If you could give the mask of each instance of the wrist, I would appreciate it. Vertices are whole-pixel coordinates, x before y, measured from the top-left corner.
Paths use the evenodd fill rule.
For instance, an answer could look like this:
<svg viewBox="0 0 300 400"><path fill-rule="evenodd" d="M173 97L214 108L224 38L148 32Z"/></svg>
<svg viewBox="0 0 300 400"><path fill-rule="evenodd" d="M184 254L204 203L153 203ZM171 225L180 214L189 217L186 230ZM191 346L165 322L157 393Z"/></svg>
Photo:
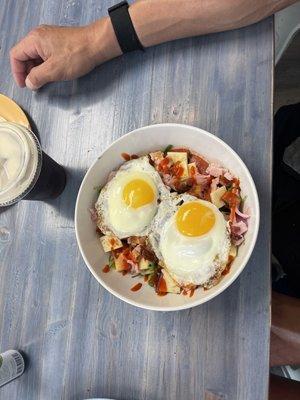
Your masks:
<svg viewBox="0 0 300 400"><path fill-rule="evenodd" d="M122 54L121 50L116 37L109 17L105 17L87 26L90 49L91 56L95 65L99 65Z"/></svg>

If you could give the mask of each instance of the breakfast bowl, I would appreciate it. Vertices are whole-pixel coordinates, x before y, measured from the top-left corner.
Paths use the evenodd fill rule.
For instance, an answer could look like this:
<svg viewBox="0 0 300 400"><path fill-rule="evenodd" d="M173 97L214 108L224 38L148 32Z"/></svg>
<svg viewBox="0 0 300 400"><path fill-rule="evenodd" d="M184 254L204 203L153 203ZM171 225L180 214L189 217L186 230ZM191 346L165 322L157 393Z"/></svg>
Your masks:
<svg viewBox="0 0 300 400"><path fill-rule="evenodd" d="M132 305L146 309L161 311L175 311L196 306L206 302L223 292L227 287L235 281L246 265L254 248L259 228L259 203L256 188L250 173L241 158L224 142L217 137L201 129L192 126L176 124L158 124L140 128L126 134L111 144L99 157L88 170L83 180L78 193L75 211L75 225L77 242L84 261L96 280L106 289L118 298ZM165 296L158 296L150 285L143 284L138 292L132 290L133 285L141 281L141 278L130 275L123 276L115 271L107 272L104 267L108 262L108 255L104 252L97 232L95 223L92 219L90 213L98 199L99 193L96 188L103 187L106 183L111 172L118 170L125 160L120 156L125 154L144 155L165 148L170 144L178 148L190 148L210 162L226 167L233 175L239 179L241 192L244 200L244 208L250 216L247 222L248 226L244 242L239 246L237 254L231 265L228 273L224 274L217 284L206 290L200 288L194 291L192 296L169 293Z"/></svg>

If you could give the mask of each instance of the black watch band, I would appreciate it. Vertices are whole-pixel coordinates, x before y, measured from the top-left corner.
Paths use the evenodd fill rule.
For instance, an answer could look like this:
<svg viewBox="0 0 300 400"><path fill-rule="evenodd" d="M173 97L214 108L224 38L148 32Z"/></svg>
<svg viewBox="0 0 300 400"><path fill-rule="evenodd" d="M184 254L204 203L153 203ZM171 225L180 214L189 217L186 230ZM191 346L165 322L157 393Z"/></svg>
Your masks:
<svg viewBox="0 0 300 400"><path fill-rule="evenodd" d="M121 49L123 53L130 52L136 50L145 50L139 39L137 35L134 27L128 10L129 6L127 1L123 1L109 8L108 11L113 27L116 36Z"/></svg>

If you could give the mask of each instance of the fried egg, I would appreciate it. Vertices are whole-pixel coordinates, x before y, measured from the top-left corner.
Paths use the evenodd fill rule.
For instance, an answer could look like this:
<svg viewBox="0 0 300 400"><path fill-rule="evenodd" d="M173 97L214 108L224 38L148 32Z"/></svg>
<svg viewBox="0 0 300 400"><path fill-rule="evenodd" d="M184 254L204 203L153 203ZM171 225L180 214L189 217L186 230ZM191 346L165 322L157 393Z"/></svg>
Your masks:
<svg viewBox="0 0 300 400"><path fill-rule="evenodd" d="M221 212L211 203L186 194L177 196L172 200L168 200L160 204L160 209L155 218L152 225L152 231L149 237L153 248L157 256L163 263L171 275L179 284L183 286L191 284L196 285L202 285L206 283L219 271L224 268L227 262L230 248L230 237L226 222Z"/></svg>
<svg viewBox="0 0 300 400"><path fill-rule="evenodd" d="M107 183L101 191L95 206L99 217L97 224L103 233L108 234L112 233L120 239L132 236L143 236L147 234L150 224L157 212L158 207L158 203L169 195L169 191L163 183L160 176L150 164L147 156L129 161L123 164L112 179Z"/></svg>

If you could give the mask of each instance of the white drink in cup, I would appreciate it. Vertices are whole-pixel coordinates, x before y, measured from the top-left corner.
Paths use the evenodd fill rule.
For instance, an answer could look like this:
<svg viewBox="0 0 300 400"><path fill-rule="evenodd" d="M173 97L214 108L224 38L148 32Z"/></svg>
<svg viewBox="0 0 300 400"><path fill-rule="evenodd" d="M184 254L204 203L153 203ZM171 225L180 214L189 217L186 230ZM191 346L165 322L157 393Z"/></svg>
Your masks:
<svg viewBox="0 0 300 400"><path fill-rule="evenodd" d="M54 198L61 194L65 187L66 179L64 168L58 164L46 154L42 151L41 146L36 136L28 129L22 125L10 122L0 122L0 206L7 206L16 202L22 199L35 200L44 200Z"/></svg>

